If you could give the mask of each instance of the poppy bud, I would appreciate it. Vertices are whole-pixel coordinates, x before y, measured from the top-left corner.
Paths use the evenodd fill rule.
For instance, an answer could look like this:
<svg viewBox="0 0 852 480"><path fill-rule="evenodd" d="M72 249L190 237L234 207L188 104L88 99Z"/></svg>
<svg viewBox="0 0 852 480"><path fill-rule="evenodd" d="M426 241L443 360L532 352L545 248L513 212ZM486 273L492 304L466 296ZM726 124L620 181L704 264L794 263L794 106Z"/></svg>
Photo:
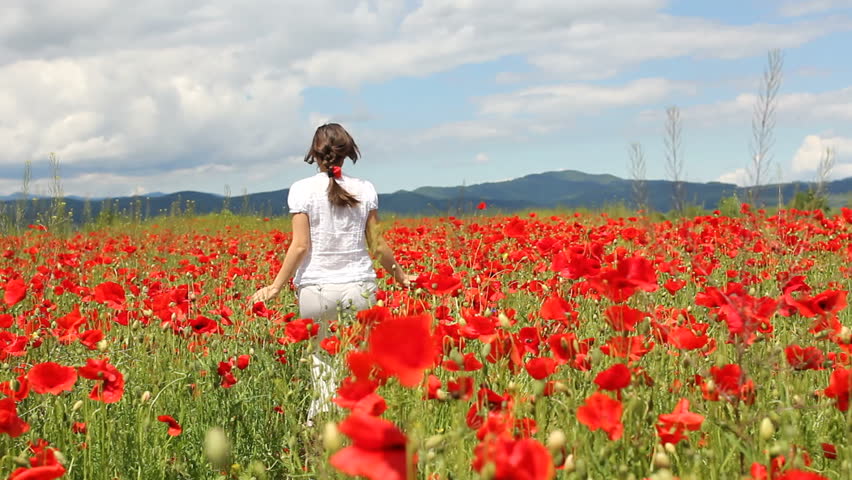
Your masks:
<svg viewBox="0 0 852 480"><path fill-rule="evenodd" d="M443 435L433 435L427 438L424 445L426 449L434 449L438 447L442 444L444 439Z"/></svg>
<svg viewBox="0 0 852 480"><path fill-rule="evenodd" d="M486 357L490 354L491 350L491 345L490 343L486 343L484 344L483 344L480 350L481 359Z"/></svg>
<svg viewBox="0 0 852 480"><path fill-rule="evenodd" d="M96 344L97 348L100 352L104 352L107 349L108 345L107 341L105 340L101 340Z"/></svg>
<svg viewBox="0 0 852 480"><path fill-rule="evenodd" d="M384 301L382 300L378 300L376 303L376 305L380 307L384 307Z"/></svg>
<svg viewBox="0 0 852 480"><path fill-rule="evenodd" d="M670 454L675 454L676 452L676 446L670 442L666 442L664 446L665 451Z"/></svg>
<svg viewBox="0 0 852 480"><path fill-rule="evenodd" d="M764 441L765 441L773 437L775 433L775 428L772 422L768 417L764 417L761 422L759 429L759 438Z"/></svg>
<svg viewBox="0 0 852 480"><path fill-rule="evenodd" d="M150 400L151 396L151 392L146 390L146 391L143 392L140 398L141 403L146 403Z"/></svg>
<svg viewBox="0 0 852 480"><path fill-rule="evenodd" d="M78 410L83 407L83 401L81 400L79 400L75 402L72 407L72 412L74 412Z"/></svg>
<svg viewBox="0 0 852 480"><path fill-rule="evenodd" d="M791 402L793 407L799 409L804 407L805 406L805 402L804 398L797 394L792 396L792 402Z"/></svg>
<svg viewBox="0 0 852 480"><path fill-rule="evenodd" d="M570 392L570 388L565 384L559 381L555 381L553 385L553 388L555 392L566 393Z"/></svg>
<svg viewBox="0 0 852 480"><path fill-rule="evenodd" d="M566 473L570 473L574 471L575 469L575 463L574 456L573 454L569 454L565 460L565 461L563 465L563 469Z"/></svg>
<svg viewBox="0 0 852 480"><path fill-rule="evenodd" d="M204 453L213 465L220 468L226 464L230 453L230 443L223 429L217 427L211 429L206 433L204 441Z"/></svg>
<svg viewBox="0 0 852 480"><path fill-rule="evenodd" d="M499 325L503 328L509 328L511 325L509 318L504 314L506 313L501 312L498 316Z"/></svg>
<svg viewBox="0 0 852 480"><path fill-rule="evenodd" d="M784 454L787 449L786 442L780 441L775 443L770 447L769 451L770 457L774 458Z"/></svg>
<svg viewBox="0 0 852 480"><path fill-rule="evenodd" d="M262 462L255 460L250 463L247 471L250 476L257 480L267 480L268 476L266 467Z"/></svg>
<svg viewBox="0 0 852 480"><path fill-rule="evenodd" d="M25 467L29 467L31 465L30 464L27 458L23 455L20 455L13 458L14 463L19 466Z"/></svg>
<svg viewBox="0 0 852 480"><path fill-rule="evenodd" d="M339 431L336 424L332 422L329 422L325 424L322 437L323 445L326 451L331 452L337 451L341 446L341 440Z"/></svg>
<svg viewBox="0 0 852 480"><path fill-rule="evenodd" d="M446 391L443 391L445 390L438 388L435 393L436 398L440 401L444 401L448 399L450 397L449 396Z"/></svg>
<svg viewBox="0 0 852 480"><path fill-rule="evenodd" d="M848 344L852 343L852 329L846 326L843 326L837 336L839 341L844 344Z"/></svg>
<svg viewBox="0 0 852 480"><path fill-rule="evenodd" d="M556 430L550 433L546 441L546 447L552 452L561 450L567 443L567 439L565 434L560 430Z"/></svg>

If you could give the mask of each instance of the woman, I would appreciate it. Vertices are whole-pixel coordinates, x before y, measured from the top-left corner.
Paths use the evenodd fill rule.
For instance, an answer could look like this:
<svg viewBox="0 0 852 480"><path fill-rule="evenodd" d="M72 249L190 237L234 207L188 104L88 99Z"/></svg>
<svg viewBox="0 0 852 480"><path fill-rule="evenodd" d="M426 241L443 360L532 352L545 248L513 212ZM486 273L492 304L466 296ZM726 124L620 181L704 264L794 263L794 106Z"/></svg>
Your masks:
<svg viewBox="0 0 852 480"><path fill-rule="evenodd" d="M376 277L368 247L377 256L383 268L389 272L397 282L406 287L410 286L411 279L395 261L393 253L379 232L377 211L378 200L376 191L371 182L342 174L342 164L348 156L355 164L360 154L358 147L347 131L337 123L322 125L316 131L310 148L305 157L305 162L319 165L319 174L294 182L289 192L288 205L292 218L292 240L282 265L273 283L252 294L251 302L262 302L277 296L291 277L298 290L299 317L314 319L320 327L317 342L328 336L328 323L337 318L339 308L357 311L369 308L375 303ZM330 410L330 399L334 396L336 382L330 360L323 352L312 355L312 375L317 395L308 411L308 424L316 414Z"/></svg>

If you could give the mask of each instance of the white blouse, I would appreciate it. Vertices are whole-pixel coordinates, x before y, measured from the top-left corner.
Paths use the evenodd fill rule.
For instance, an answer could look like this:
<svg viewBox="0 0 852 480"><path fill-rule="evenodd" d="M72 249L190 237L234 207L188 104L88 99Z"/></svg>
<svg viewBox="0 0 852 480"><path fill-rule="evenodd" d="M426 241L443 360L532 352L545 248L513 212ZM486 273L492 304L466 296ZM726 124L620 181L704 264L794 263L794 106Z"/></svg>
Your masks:
<svg viewBox="0 0 852 480"><path fill-rule="evenodd" d="M378 208L378 197L374 186L368 181L344 175L336 180L340 186L358 199L360 203L353 207L336 207L329 202L327 191L329 179L326 173L319 173L313 176L297 181L290 188L287 201L290 214L306 213L309 219L311 245L305 259L295 273L294 284L298 287L308 285L348 283L376 279L375 271L367 249L365 230L368 213Z"/></svg>

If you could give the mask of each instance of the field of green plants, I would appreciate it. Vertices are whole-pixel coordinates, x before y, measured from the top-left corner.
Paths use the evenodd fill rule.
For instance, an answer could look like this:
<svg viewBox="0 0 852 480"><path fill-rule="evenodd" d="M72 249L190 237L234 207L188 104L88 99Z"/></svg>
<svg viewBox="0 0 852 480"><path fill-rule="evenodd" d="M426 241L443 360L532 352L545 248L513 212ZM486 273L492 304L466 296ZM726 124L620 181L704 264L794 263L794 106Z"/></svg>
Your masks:
<svg viewBox="0 0 852 480"><path fill-rule="evenodd" d="M290 239L287 220L240 217L193 217L59 233L34 224L24 233L0 236L0 479L295 479L299 478L442 479L852 479L852 317L846 298L852 284L852 209L833 212L785 210L771 214L744 206L732 215L711 214L673 220L572 213L400 219L386 225L385 236L405 270L419 276L414 289L403 289L379 273L379 305L357 314L341 310L332 338L316 342L317 325L299 317L293 290L266 304L249 304L247 298L277 273ZM306 410L314 398L309 361L311 354L332 356L340 369L334 411L306 423Z"/></svg>

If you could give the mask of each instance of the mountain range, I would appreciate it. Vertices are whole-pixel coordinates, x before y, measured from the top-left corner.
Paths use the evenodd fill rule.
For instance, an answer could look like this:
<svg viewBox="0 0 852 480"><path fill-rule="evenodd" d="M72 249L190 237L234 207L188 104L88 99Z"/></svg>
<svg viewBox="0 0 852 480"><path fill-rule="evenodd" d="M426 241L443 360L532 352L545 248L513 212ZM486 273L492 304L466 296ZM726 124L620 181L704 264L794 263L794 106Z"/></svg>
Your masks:
<svg viewBox="0 0 852 480"><path fill-rule="evenodd" d="M590 174L572 170L563 170L529 175L511 180L452 187L423 187L410 191L403 190L378 196L381 211L407 215L443 215L473 210L481 202L485 202L490 210L515 211L534 208L597 208L620 203L633 206L634 181L606 174ZM71 196L65 197L66 209L71 211L75 222L98 216L102 210L145 218L165 214L190 211L197 214L219 212L226 208L235 213L252 213L267 216L285 215L288 189L232 197L193 191L184 191L167 194L159 193L133 197L88 200ZM748 189L731 184L716 182L699 183L686 181L683 185L685 202L708 209L716 207L721 199L735 195L740 199L747 199ZM788 202L800 191L808 190L814 186L804 181L762 186L757 203L776 205L780 194L783 201ZM658 211L669 211L673 206L672 198L673 182L665 180L645 180L649 207ZM833 205L844 205L852 195L852 177L826 183L825 188ZM45 210L52 199L43 197L33 200L31 196L26 203L29 217L37 210ZM21 198L21 194L13 194L0 203L0 211L10 212Z"/></svg>

